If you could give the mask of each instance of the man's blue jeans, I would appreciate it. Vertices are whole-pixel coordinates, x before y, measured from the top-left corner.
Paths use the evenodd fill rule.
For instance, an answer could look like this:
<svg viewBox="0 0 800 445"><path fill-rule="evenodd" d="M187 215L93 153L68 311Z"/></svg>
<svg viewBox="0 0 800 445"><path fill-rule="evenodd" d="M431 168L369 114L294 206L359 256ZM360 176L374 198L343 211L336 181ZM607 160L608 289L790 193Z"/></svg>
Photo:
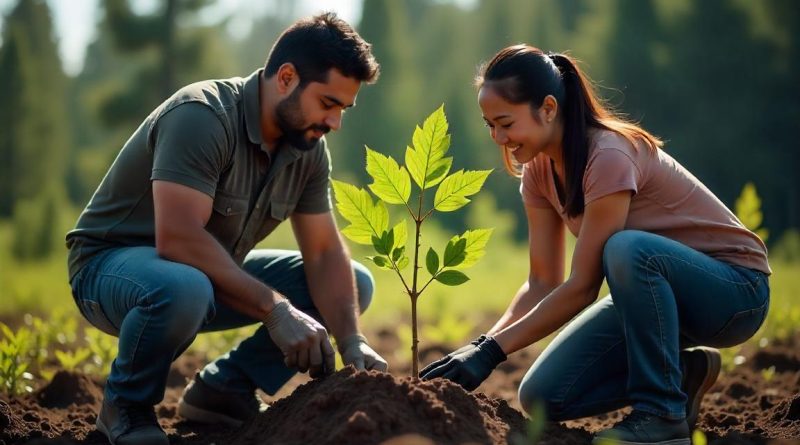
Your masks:
<svg viewBox="0 0 800 445"><path fill-rule="evenodd" d="M687 396L681 390L680 349L696 346L730 347L741 343L753 336L765 319L769 303L769 288L767 276L761 272L721 262L671 239L641 231L626 230L613 235L605 244L602 267L611 293L580 314L562 330L546 348L524 377L519 390L520 402L527 411L533 409L536 401L543 402L549 417L554 420L566 420L599 414L630 405L635 409L673 419L684 419Z"/></svg>
<svg viewBox="0 0 800 445"><path fill-rule="evenodd" d="M259 322L215 301L213 285L206 275L194 267L160 258L153 247L112 248L99 254L82 268L71 282L73 295L83 316L96 327L105 332L119 337L119 353L112 365L104 395L112 401L126 403L157 404L163 397L170 365L191 343L198 333L230 329L255 324ZM244 340L234 349L206 366L201 374L204 381L220 390L250 393L257 387L272 395L297 372L285 366L283 355L273 342L264 326L259 326L252 336ZM281 250L253 250L245 259L243 269L288 298L295 307L322 322L321 316L311 301L300 252ZM374 282L370 273L363 265L353 262L361 312L365 310L372 298Z"/></svg>

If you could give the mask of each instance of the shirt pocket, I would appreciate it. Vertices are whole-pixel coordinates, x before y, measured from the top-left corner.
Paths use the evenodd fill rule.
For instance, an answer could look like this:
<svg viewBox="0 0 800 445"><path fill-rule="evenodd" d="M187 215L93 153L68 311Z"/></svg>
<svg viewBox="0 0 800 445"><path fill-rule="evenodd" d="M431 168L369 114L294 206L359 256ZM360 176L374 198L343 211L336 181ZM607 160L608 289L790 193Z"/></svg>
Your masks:
<svg viewBox="0 0 800 445"><path fill-rule="evenodd" d="M272 219L279 221L283 221L287 219L293 212L297 202L272 201L270 204L270 215Z"/></svg>
<svg viewBox="0 0 800 445"><path fill-rule="evenodd" d="M236 197L218 193L213 202L213 211L206 228L211 233L226 247L232 247L243 231L246 220L249 202L249 199L245 197Z"/></svg>

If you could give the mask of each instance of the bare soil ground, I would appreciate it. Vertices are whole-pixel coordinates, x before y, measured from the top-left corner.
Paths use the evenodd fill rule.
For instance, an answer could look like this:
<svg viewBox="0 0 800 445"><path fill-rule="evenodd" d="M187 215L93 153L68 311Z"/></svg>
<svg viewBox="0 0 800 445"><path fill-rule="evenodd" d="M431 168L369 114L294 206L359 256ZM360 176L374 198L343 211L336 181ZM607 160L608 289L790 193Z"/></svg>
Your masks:
<svg viewBox="0 0 800 445"><path fill-rule="evenodd" d="M419 382L407 378L409 365L397 352L400 342L390 331L373 334L376 348L390 361L392 375L344 369L325 379L313 381L304 376L297 376L273 397L261 395L272 407L240 430L194 424L181 420L176 413L177 401L186 382L204 363L200 356L188 354L178 359L172 369L165 398L155 409L173 444L213 444L239 445L260 443L281 444L371 444L394 445L531 443L525 440L526 422L516 399L516 388L538 351L530 348L513 355L473 394L445 381ZM746 361L731 372L724 374L705 397L698 427L707 433L710 444L800 444L800 336L799 332L793 339L746 352ZM21 443L74 444L105 444L105 437L94 429L94 421L102 399L102 383L83 375L61 372L46 386L34 394L12 399L0 398L0 445ZM591 434L618 421L626 412L622 410L606 415L549 425L538 442L548 444L586 444L591 440ZM440 356L445 348L430 347L422 351L423 364Z"/></svg>

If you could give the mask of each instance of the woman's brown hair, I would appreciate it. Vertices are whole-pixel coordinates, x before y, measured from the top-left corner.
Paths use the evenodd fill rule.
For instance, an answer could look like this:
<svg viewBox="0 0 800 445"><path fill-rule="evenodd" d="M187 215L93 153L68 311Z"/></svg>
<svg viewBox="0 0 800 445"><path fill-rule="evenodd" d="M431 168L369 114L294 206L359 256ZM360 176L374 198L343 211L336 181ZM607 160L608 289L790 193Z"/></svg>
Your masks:
<svg viewBox="0 0 800 445"><path fill-rule="evenodd" d="M515 45L503 49L481 67L475 83L478 88L491 84L491 88L507 101L513 104L530 103L532 113L541 106L545 97L551 94L558 102L564 125L562 152L565 174L565 213L570 217L578 216L584 212L583 178L588 158L589 139L588 128L599 128L613 131L623 136L635 147L640 140L652 151L664 145L662 141L633 122L627 120L604 105L595 92L591 81L581 70L570 56L558 53L548 54L537 48L527 45ZM510 157L507 151L502 151L507 172L515 176L521 176L518 167Z"/></svg>

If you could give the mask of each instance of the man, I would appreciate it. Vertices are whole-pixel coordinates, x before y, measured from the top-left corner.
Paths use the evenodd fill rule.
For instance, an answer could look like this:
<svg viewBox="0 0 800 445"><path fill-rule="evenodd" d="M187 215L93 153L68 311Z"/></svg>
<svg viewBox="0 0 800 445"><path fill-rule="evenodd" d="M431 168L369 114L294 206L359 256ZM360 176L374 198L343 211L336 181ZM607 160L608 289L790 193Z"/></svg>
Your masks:
<svg viewBox="0 0 800 445"><path fill-rule="evenodd" d="M188 347L198 332L227 329L262 322L257 331L233 350L206 366L186 388L178 412L190 420L240 425L265 408L254 393L257 387L272 395L298 370L317 377L334 371L334 354L324 323L336 339L344 363L362 369L387 370L387 365L359 332L357 318L372 299L373 278L362 265L352 262L335 225L329 194L330 164L324 134L340 128L343 111L353 105L362 82L373 83L380 73L369 44L335 14L328 13L294 23L275 42L264 68L245 78L207 81L185 86L151 113L126 143L68 237L70 280L74 297L84 317L100 330L119 337L119 352L108 379L97 427L114 444L168 444L167 437L158 425L153 407L163 398L170 363ZM251 250L286 218L290 218L300 251Z"/></svg>

